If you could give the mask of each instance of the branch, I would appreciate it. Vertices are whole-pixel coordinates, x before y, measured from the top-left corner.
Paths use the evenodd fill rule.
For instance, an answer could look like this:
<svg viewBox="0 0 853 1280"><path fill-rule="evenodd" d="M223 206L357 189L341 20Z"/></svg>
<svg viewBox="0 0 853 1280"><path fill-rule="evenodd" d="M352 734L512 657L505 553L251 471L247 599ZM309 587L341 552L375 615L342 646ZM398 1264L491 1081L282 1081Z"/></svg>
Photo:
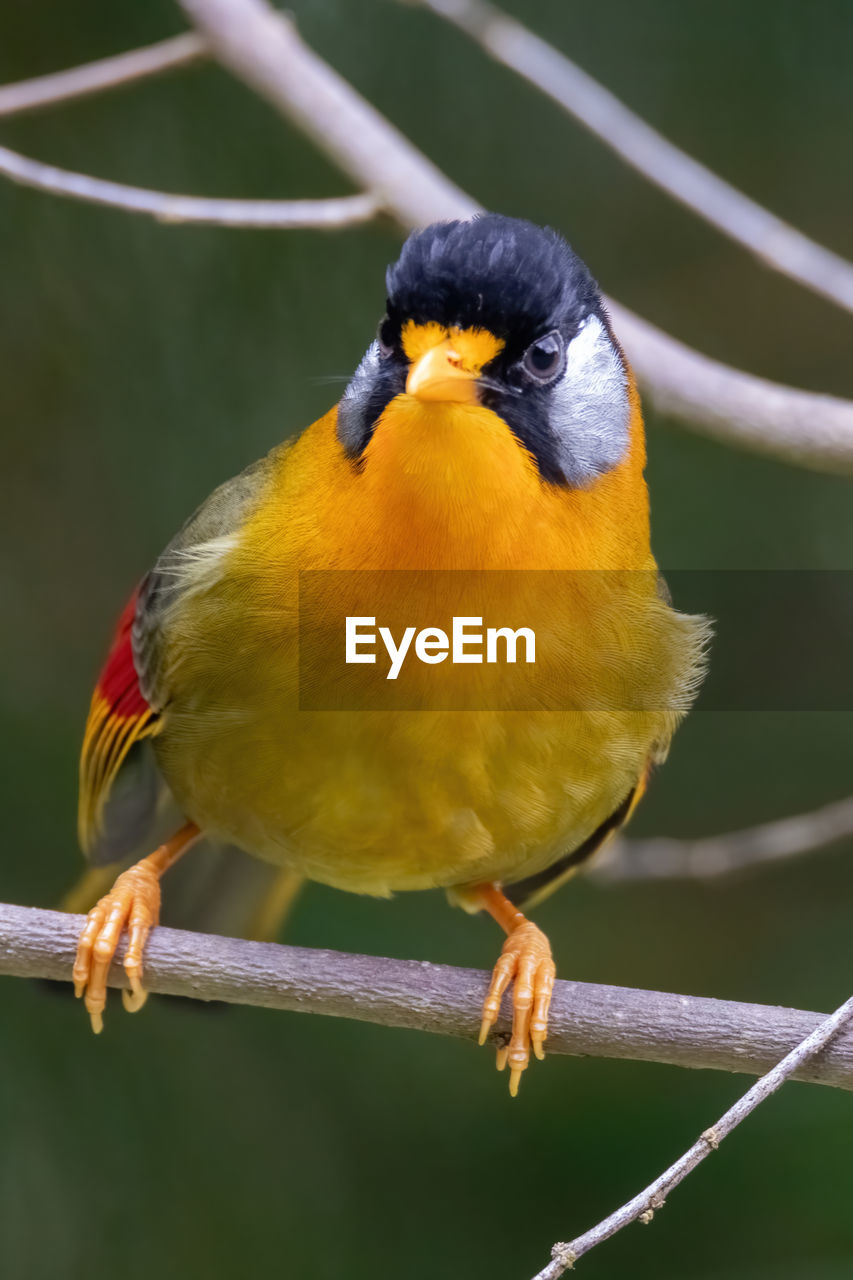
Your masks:
<svg viewBox="0 0 853 1280"><path fill-rule="evenodd" d="M717 1123L705 1131L687 1152L639 1194L587 1232L568 1243L559 1243L552 1248L552 1261L536 1275L532 1280L558 1280L584 1254L628 1225L639 1220L648 1225L656 1211L663 1207L669 1194L762 1102L774 1093L826 1047L853 1016L852 996L763 1077L721 1117Z"/></svg>
<svg viewBox="0 0 853 1280"><path fill-rule="evenodd" d="M772 267L848 310L853 309L853 265L822 247L756 203L667 140L573 62L510 17L481 0L419 0L422 5L469 35L483 50L542 91L598 137L634 169ZM201 61L208 53L206 44L196 33L188 33L145 47L63 71L0 87L0 118L24 113L121 87Z"/></svg>
<svg viewBox="0 0 853 1280"><path fill-rule="evenodd" d="M516 21L484 0L417 0L423 6L469 35L486 53L533 85L588 129L637 172L775 270L847 310L853 312L853 264L821 246L758 204L665 138L571 60Z"/></svg>
<svg viewBox="0 0 853 1280"><path fill-rule="evenodd" d="M187 33L148 46L63 71L15 83L0 86L0 117L16 115L95 94L105 90L123 87L139 80L192 64L204 58L207 52L203 41L195 33Z"/></svg>
<svg viewBox="0 0 853 1280"><path fill-rule="evenodd" d="M824 849L835 843L853 837L853 796L809 812L726 834L690 840L659 838L614 841L591 866L588 875L605 883L676 879L704 881L737 873L755 866L786 860Z"/></svg>
<svg viewBox="0 0 853 1280"><path fill-rule="evenodd" d="M292 25L260 0L181 0L185 11L210 39L220 61L302 128L335 163L375 196L405 230L441 218L470 216L481 207L451 182L368 103L300 40ZM675 416L684 425L721 442L822 471L853 473L853 403L833 397L801 391L757 378L702 356L611 301L615 324L649 403L660 413ZM149 213L164 220L201 221L234 226L343 226L367 219L369 195L346 198L351 202L199 201L101 182L98 202ZM105 89L184 64L203 56L208 44L200 36L185 36L51 76L0 88L0 114L11 114ZM59 194L86 198L78 184L98 184L98 180L68 174L6 152L7 175Z"/></svg>
<svg viewBox="0 0 853 1280"><path fill-rule="evenodd" d="M145 955L146 987L153 992L263 1007L352 1018L361 1021L456 1036L476 1042L489 975L483 972L412 961L353 955L185 932L160 927L152 931ZM767 1070L820 1023L822 1015L813 1012L558 980L550 1013L548 1053L653 1061L681 1066L757 1074ZM84 916L0 904L0 974L68 981ZM819 1060L803 1064L794 1075L799 1079L853 1090L853 1033L840 1038ZM124 986L124 972L118 963L111 970L111 985ZM503 1020L491 1038L504 1044L509 1028Z"/></svg>
<svg viewBox="0 0 853 1280"><path fill-rule="evenodd" d="M262 0L179 0L184 10L206 39L219 60L313 139L318 146L361 187L379 194L384 207L404 230L442 218L469 217L482 207L452 183L365 100L301 40L292 23L282 18ZM726 443L767 454L819 470L853 473L853 403L833 397L787 388L718 363L685 346L611 301L615 327L650 403L662 414L674 414L683 424Z"/></svg>
<svg viewBox="0 0 853 1280"><path fill-rule="evenodd" d="M240 227L289 229L300 228L336 229L371 221L379 213L379 201L370 194L315 200L249 200L204 198L172 194L120 184L57 168L25 157L0 145L0 173L20 184L84 202L151 216L163 223L188 223Z"/></svg>

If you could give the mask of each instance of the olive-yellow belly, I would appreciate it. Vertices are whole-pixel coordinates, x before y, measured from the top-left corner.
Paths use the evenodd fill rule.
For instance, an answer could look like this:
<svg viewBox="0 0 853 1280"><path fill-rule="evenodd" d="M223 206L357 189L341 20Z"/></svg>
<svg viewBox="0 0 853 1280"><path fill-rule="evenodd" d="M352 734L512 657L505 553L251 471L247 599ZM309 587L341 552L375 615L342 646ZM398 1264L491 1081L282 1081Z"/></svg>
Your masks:
<svg viewBox="0 0 853 1280"><path fill-rule="evenodd" d="M693 621L646 592L642 601L611 599L607 606L634 619L607 655L579 654L584 635L542 653L539 681L555 694L552 710L503 710L484 705L468 710L300 709L295 617L289 612L280 623L285 640L271 648L260 621L248 614L242 646L216 624L226 610L215 592L202 598L183 620L190 629L181 666L183 677L156 746L163 774L185 812L202 826L265 860L293 866L308 877L343 889L374 894L495 879L509 882L537 872L580 843L617 808L638 781L651 757L662 754L685 707L698 652ZM512 707L512 682L530 678L516 663L497 675ZM427 694L441 668L424 667L417 676ZM205 645L191 643L192 630L205 636ZM632 691L630 705L619 699L622 688Z"/></svg>
<svg viewBox="0 0 853 1280"><path fill-rule="evenodd" d="M664 718L640 713L386 712L314 712L270 717L268 706L263 716L207 727L192 716L193 751L173 762L172 743L185 729L179 712L158 745L162 770L186 813L203 826L266 860L293 866L312 879L348 890L382 895L398 890L457 885L484 879L515 880L540 870L591 833L620 803L637 782L656 742L669 735Z"/></svg>

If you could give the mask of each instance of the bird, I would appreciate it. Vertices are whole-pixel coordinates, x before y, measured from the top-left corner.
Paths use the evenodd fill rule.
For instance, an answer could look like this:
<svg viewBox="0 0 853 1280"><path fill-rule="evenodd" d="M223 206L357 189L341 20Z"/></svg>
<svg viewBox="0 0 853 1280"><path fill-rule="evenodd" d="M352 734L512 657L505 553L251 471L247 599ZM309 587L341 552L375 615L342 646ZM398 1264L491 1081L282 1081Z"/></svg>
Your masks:
<svg viewBox="0 0 853 1280"><path fill-rule="evenodd" d="M558 231L492 212L415 230L387 272L385 314L338 404L303 432L216 489L168 544L123 611L90 707L80 761L79 836L97 874L126 867L89 911L77 947L72 979L97 1032L102 1028L110 963L126 934L124 1007L133 1012L145 1003L144 947L160 915L161 877L203 836L227 843L274 868L271 900L284 902L303 878L362 895L443 888L453 904L492 916L506 936L482 1005L480 1044L491 1040L513 1096L532 1056L543 1058L556 970L548 936L524 913L573 875L629 819L704 678L709 629L706 619L676 611L651 551L643 419L636 384L592 274ZM393 624L451 618L458 621L524 624L537 643L536 660L499 662L451 661L435 626L392 683L375 652L345 665L343 632L347 619ZM126 860L146 847L164 810L178 815L168 837L131 866ZM512 1004L509 1034L496 1028L506 992Z"/></svg>

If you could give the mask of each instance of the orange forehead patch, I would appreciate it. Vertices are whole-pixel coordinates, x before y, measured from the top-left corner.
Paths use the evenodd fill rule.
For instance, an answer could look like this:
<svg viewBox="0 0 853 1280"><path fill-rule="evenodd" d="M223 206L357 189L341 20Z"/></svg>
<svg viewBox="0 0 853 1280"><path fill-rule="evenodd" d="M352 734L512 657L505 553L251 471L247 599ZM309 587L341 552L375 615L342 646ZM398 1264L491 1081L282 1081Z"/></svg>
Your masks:
<svg viewBox="0 0 853 1280"><path fill-rule="evenodd" d="M435 322L420 324L408 319L403 326L401 336L404 353L410 362L414 363L439 344L449 339L461 361L463 368L476 374L504 348L504 342L484 328L447 328Z"/></svg>

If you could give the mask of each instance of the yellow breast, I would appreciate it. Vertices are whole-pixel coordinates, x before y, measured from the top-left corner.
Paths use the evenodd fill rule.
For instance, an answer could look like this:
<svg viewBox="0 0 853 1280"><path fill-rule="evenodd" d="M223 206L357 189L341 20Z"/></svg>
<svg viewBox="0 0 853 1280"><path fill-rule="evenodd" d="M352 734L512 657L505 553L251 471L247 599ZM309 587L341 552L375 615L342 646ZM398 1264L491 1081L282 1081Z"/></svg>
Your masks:
<svg viewBox="0 0 853 1280"><path fill-rule="evenodd" d="M263 497L206 590L194 592L170 621L167 659L176 673L174 697L157 748L164 774L189 817L259 856L294 865L309 877L357 892L379 893L488 879L513 880L534 873L585 838L618 806L642 774L651 755L664 751L697 677L702 638L696 621L677 614L660 599L649 543L642 426L635 400L631 450L623 463L584 492L542 484L532 460L495 415L475 405L422 405L408 396L390 404L358 467L344 458L336 440L334 412L317 422L293 447L278 454ZM314 620L328 621L330 681L348 610L363 611L366 581L376 604L371 613L398 628L404 621L399 572L431 570L430 606L449 614L465 605L465 571L477 571L474 612L488 613L497 625L522 616L543 642L535 678L544 711L531 702L530 672L506 666L490 687L484 669L412 664L403 702L356 703L351 692L329 710L306 709L299 664L299 573L328 574L328 594L314 592ZM549 574L563 589L541 589Z"/></svg>

